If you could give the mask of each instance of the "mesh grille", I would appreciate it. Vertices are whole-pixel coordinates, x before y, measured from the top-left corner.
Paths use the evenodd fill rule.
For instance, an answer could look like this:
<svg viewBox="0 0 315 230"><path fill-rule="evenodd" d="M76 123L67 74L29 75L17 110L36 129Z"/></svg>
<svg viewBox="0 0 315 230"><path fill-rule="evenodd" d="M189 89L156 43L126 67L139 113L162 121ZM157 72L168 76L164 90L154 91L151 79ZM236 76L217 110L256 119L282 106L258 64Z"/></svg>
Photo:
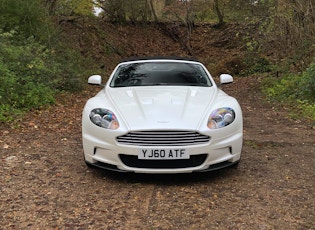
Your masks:
<svg viewBox="0 0 315 230"><path fill-rule="evenodd" d="M193 155L190 156L190 159L165 160L146 160L138 159L137 156L120 154L120 158L124 164L130 167L140 168L159 169L173 169L184 168L195 167L199 166L204 163L207 157L207 154Z"/></svg>
<svg viewBox="0 0 315 230"><path fill-rule="evenodd" d="M203 135L197 132L185 131L142 131L138 132L131 132L125 135L117 137L117 142L121 144L129 145L146 146L181 146L194 145L207 143L211 140L209 136Z"/></svg>

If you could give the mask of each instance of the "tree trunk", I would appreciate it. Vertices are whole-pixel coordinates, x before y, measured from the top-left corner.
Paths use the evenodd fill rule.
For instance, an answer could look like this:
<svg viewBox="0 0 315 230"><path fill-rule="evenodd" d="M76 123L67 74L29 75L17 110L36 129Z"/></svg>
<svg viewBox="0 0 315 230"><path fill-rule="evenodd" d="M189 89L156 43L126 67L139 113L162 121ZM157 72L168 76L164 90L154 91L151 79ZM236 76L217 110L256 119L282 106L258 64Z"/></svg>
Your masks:
<svg viewBox="0 0 315 230"><path fill-rule="evenodd" d="M224 15L221 11L219 5L219 0L214 0L214 8L216 12L218 18L218 22L217 26L222 26L224 23Z"/></svg>
<svg viewBox="0 0 315 230"><path fill-rule="evenodd" d="M150 10L154 18L154 21L157 22L158 22L158 18L155 11L154 7L153 0L148 0L149 6L150 6Z"/></svg>

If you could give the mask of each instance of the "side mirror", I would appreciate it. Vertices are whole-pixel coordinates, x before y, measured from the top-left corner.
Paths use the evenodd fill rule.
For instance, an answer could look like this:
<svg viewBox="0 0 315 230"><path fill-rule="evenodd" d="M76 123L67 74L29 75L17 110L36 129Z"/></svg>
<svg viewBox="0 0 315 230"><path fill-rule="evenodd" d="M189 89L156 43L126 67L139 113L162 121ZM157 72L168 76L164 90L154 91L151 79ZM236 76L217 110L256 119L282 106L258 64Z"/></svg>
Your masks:
<svg viewBox="0 0 315 230"><path fill-rule="evenodd" d="M228 84L233 82L233 77L231 75L227 74L221 74L220 77L220 84Z"/></svg>
<svg viewBox="0 0 315 230"><path fill-rule="evenodd" d="M88 84L97 85L101 85L102 81L102 77L99 75L93 75L89 77L88 80Z"/></svg>

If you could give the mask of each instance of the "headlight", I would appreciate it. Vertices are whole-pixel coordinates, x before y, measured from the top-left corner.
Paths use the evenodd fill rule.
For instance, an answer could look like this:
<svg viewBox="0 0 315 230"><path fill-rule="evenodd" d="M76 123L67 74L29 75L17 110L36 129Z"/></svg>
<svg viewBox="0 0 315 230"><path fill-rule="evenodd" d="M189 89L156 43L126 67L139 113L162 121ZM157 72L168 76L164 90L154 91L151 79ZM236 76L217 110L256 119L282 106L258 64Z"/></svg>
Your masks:
<svg viewBox="0 0 315 230"><path fill-rule="evenodd" d="M117 119L113 112L112 112L109 110L101 108L96 108L91 111L89 116L91 121L96 125L103 128L110 129L117 129L119 126L118 120Z"/></svg>
<svg viewBox="0 0 315 230"><path fill-rule="evenodd" d="M211 129L217 129L223 127L225 127L232 123L235 119L235 113L233 109L226 107L215 110L215 111L212 112L209 118L207 126Z"/></svg>

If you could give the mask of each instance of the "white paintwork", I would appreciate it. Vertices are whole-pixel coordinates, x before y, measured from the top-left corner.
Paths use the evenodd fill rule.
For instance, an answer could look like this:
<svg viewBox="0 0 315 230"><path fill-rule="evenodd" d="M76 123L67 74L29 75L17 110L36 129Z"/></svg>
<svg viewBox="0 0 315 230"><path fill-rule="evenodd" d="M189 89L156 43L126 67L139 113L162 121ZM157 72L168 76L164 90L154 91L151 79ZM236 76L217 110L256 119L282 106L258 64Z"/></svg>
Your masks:
<svg viewBox="0 0 315 230"><path fill-rule="evenodd" d="M101 85L102 79L103 78L99 75L93 75L91 76L90 76L88 80L88 84L97 85Z"/></svg>
<svg viewBox="0 0 315 230"><path fill-rule="evenodd" d="M215 88L203 87L162 86L150 86L152 87L109 88L106 93L102 92L102 97L106 97L116 106L116 110L128 125L129 129L134 130L152 129L152 126L161 126L170 129L177 129L184 124L186 129L193 130L197 129L199 123L208 109L210 103L213 99L216 90Z"/></svg>
<svg viewBox="0 0 315 230"><path fill-rule="evenodd" d="M233 77L231 75L227 74L221 74L220 77L220 84L226 84L234 82L233 81Z"/></svg>
<svg viewBox="0 0 315 230"><path fill-rule="evenodd" d="M237 101L226 94L216 86L209 72L205 69L213 85L212 87L176 86L149 86L131 87L111 88L109 85L114 74L118 67L116 67L104 89L99 92L95 97L89 99L84 108L82 116L82 135L85 161L92 164L98 162L114 165L120 170L141 173L186 173L196 171L206 170L211 165L226 161L231 162L236 162L240 160L241 154L243 134L242 111ZM188 152L190 156L207 152L208 156L204 163L198 166L190 168L166 169L135 168L124 165L119 158L120 153L137 156L143 147L118 144L115 137L123 135L131 131L143 131L145 130L182 130L197 131L202 134L210 136L211 140L210 143L183 147ZM115 130L111 130L99 127L93 124L89 118L90 111L96 108L105 108L113 112L116 116L119 123L119 128ZM236 117L235 121L228 126L218 129L209 129L207 126L208 119L211 113L215 110L223 107L230 107L235 111ZM224 74L220 76L220 84L233 82L232 76ZM99 85L102 81L99 75L94 75L89 78L89 83ZM188 61L168 60L174 62L184 62L198 64L205 68L201 63ZM177 147L163 146L168 149L172 148L176 149ZM144 60L134 62L146 62ZM149 146L147 149L154 148Z"/></svg>

